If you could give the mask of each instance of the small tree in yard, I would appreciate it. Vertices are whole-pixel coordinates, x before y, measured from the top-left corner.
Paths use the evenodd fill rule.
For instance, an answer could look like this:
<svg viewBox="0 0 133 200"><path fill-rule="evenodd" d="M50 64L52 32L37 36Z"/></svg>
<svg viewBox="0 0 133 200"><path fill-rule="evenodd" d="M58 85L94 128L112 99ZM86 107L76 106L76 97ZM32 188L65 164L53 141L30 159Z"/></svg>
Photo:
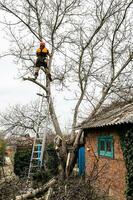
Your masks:
<svg viewBox="0 0 133 200"><path fill-rule="evenodd" d="M99 111L101 107L115 99L122 100L126 100L132 96L132 92L133 84L132 80L133 76L132 63L133 57L132 44L132 32L133 22L131 18L131 9L133 4L133 0L109 0L108 3L103 0L67 0L59 0L43 1L37 0L33 1L29 0L18 1L0 0L0 7L1 11L5 17L4 23L12 45L11 50L4 55L13 55L15 60L21 68L21 76L26 80L41 87L46 95L46 99L49 104L49 111L57 137L56 139L58 150L58 155L60 159L62 168L62 174L64 177L69 176L74 165L76 148L77 150L82 133L82 129L75 137L75 128L77 124L83 117L88 119ZM70 141L66 141L63 136L55 106L53 99L54 93L52 88L55 84L59 92L67 91L73 94L74 102L71 137ZM43 83L38 80L34 80L30 78L33 74L34 57L33 53L38 40L44 39L50 47L51 51L51 56L49 62L49 68L53 75L53 81L51 84L48 79ZM70 153L68 146L72 147ZM56 95L55 100L59 97ZM41 73L44 73L43 68Z"/></svg>

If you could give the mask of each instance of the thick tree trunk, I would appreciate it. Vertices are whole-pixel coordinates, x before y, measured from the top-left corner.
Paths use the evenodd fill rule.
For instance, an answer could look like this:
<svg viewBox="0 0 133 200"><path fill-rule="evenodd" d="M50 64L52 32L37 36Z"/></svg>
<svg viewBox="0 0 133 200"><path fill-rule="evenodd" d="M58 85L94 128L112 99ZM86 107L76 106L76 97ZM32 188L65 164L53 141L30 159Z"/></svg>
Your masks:
<svg viewBox="0 0 133 200"><path fill-rule="evenodd" d="M63 139L58 136L56 136L55 141L55 148L57 152L58 156L59 157L62 169L61 176L62 174L62 179L67 178L68 178L71 173L72 172L76 162L76 153L79 146L79 145L83 144L83 133L81 129L77 134L77 135L74 136L76 137L71 140L73 141L66 142L65 143Z"/></svg>
<svg viewBox="0 0 133 200"><path fill-rule="evenodd" d="M49 110L50 114L53 124L53 125L55 129L56 135L60 135L58 136L62 137L62 134L59 123L57 118L53 104L52 98L50 97L48 101L50 102L48 102L49 104Z"/></svg>
<svg viewBox="0 0 133 200"><path fill-rule="evenodd" d="M67 154L67 145L65 140L58 135L57 135L54 140L55 149L57 153L58 157L60 161L61 169L61 176L62 180L66 177L65 170L66 166Z"/></svg>

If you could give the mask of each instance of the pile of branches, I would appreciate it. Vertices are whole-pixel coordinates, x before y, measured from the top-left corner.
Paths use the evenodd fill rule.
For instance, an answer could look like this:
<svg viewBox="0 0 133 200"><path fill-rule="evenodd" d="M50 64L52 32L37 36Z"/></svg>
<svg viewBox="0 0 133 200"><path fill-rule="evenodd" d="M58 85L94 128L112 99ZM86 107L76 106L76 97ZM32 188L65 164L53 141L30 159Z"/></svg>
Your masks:
<svg viewBox="0 0 133 200"><path fill-rule="evenodd" d="M22 189L22 186L19 180L16 176L11 176L13 175L6 177L5 177L1 179L0 180L0 200L4 200L15 199L15 196L19 193L20 189L21 187Z"/></svg>
<svg viewBox="0 0 133 200"><path fill-rule="evenodd" d="M25 192L20 194L20 184L18 180L14 179L5 182L5 183L2 188L1 186L1 191L0 200L7 200L11 199L12 200L22 200L27 199L38 200L42 199L47 200L78 200L76 199L85 200L107 200L108 198L105 193L103 194L102 192L102 194L93 186L92 185L90 181L80 177L69 177L71 178L64 180L66 181L62 181L56 177L50 180L42 186L42 187L26 191ZM23 188L22 184L21 186L21 190ZM16 187L13 186L16 185Z"/></svg>
<svg viewBox="0 0 133 200"><path fill-rule="evenodd" d="M54 186L52 194L50 200L79 200L77 199L84 200L107 200L108 198L105 193L103 194L101 194L97 189L96 191L96 187L92 186L90 181L83 178L77 177L72 177L65 181L58 181Z"/></svg>

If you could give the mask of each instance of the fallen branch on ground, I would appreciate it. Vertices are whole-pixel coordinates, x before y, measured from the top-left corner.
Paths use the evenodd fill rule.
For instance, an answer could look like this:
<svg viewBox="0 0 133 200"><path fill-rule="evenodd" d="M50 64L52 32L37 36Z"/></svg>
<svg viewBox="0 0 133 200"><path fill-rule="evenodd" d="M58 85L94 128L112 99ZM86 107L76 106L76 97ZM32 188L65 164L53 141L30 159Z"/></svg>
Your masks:
<svg viewBox="0 0 133 200"><path fill-rule="evenodd" d="M26 192L28 193L22 195L16 196L16 200L24 200L29 198L33 198L38 194L44 192L44 191L49 189L49 187L50 187L56 183L56 179L54 178L52 179L47 183L40 188L38 188L30 192Z"/></svg>

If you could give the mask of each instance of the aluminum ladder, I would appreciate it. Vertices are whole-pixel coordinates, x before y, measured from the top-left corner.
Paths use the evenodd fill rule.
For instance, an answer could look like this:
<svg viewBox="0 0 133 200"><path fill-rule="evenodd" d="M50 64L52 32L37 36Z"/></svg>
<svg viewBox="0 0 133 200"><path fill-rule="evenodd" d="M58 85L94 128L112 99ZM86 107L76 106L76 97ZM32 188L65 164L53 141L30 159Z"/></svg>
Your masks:
<svg viewBox="0 0 133 200"><path fill-rule="evenodd" d="M49 117L47 112L46 115L46 124L44 129L44 133L38 133L40 132L39 128L40 130L40 120L42 109L44 105L44 95L39 95L42 96L40 107L37 123L37 126L35 138L33 144L31 156L29 168L28 175L28 179L31 179L33 175L38 171L36 170L40 170L42 168L43 164L43 159L45 146L47 130L48 123Z"/></svg>

